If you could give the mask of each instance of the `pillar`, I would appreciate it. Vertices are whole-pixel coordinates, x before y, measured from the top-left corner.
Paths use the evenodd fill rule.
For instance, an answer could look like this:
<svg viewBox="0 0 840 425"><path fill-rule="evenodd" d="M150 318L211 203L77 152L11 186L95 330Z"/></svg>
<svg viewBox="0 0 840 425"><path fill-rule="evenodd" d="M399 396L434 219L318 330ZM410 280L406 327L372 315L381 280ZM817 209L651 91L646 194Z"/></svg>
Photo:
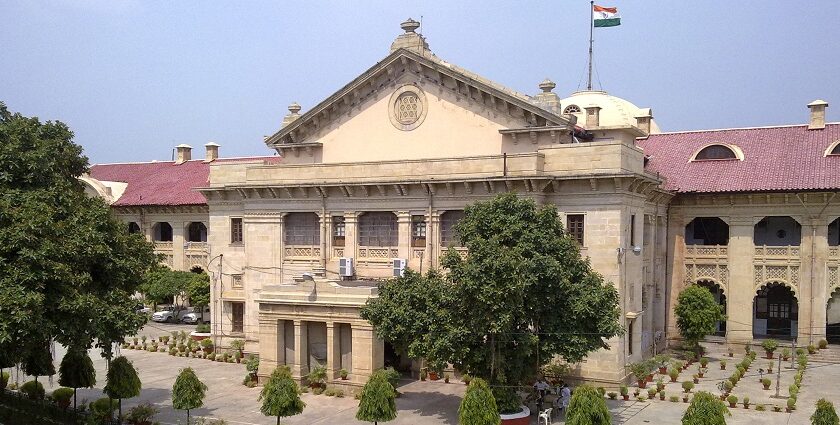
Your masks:
<svg viewBox="0 0 840 425"><path fill-rule="evenodd" d="M258 373L260 377L269 377L278 364L284 364L285 347L283 322L275 319L259 320L259 345L260 363Z"/></svg>
<svg viewBox="0 0 840 425"><path fill-rule="evenodd" d="M433 211L428 220L427 237L426 254L429 259L429 266L427 270L430 270L434 268L438 268L440 265L439 259L442 254L440 247L440 220L441 212L437 211Z"/></svg>
<svg viewBox="0 0 840 425"><path fill-rule="evenodd" d="M184 235L185 231L185 223L180 221L171 223L173 232L173 270L183 270L184 266L184 247L185 239Z"/></svg>
<svg viewBox="0 0 840 425"><path fill-rule="evenodd" d="M327 367L328 379L335 379L339 370L341 369L341 364L340 333L340 329L335 322L326 322L327 342Z"/></svg>
<svg viewBox="0 0 840 425"><path fill-rule="evenodd" d="M811 344L816 345L820 339L824 339L826 334L826 308L828 300L826 266L828 251L828 222L824 219L813 219L803 223L802 231L801 254L802 263L797 301L799 306L798 341L800 345Z"/></svg>
<svg viewBox="0 0 840 425"><path fill-rule="evenodd" d="M411 214L407 211L400 211L396 213L398 225L398 258L406 259L406 260L410 259L411 247Z"/></svg>
<svg viewBox="0 0 840 425"><path fill-rule="evenodd" d="M729 272L728 286L726 294L727 298L727 317L726 338L731 350L736 351L743 348L743 344L752 342L753 336L754 299L756 294L754 282L754 254L755 248L753 239L755 222L753 217L739 217L730 219L729 226L730 235L727 260Z"/></svg>
<svg viewBox="0 0 840 425"><path fill-rule="evenodd" d="M292 375L296 378L300 378L304 377L309 373L308 362L308 343L306 321L294 320L294 333L295 345L294 358L292 366Z"/></svg>
<svg viewBox="0 0 840 425"><path fill-rule="evenodd" d="M358 239L357 234L359 213L354 211L355 212L347 212L344 214L345 218L345 241L344 256L354 258L358 257L357 253Z"/></svg>
<svg viewBox="0 0 840 425"><path fill-rule="evenodd" d="M359 383L364 383L374 370L384 367L384 342L375 335L372 327L368 325L357 325L353 324L351 328L352 334L352 372L353 381Z"/></svg>
<svg viewBox="0 0 840 425"><path fill-rule="evenodd" d="M685 286L686 277L685 272L685 242L684 235L685 217L681 214L677 212L673 212L668 218L667 229L667 247L668 253L667 257L671 260L666 264L667 272L666 278L667 282L666 287L666 294L663 296L667 311L666 341L672 341L680 337L676 324L676 318L674 311L679 293Z"/></svg>
<svg viewBox="0 0 840 425"><path fill-rule="evenodd" d="M320 266L326 268L327 252L328 244L327 242L331 228L331 219L330 215L326 211L322 211L319 215L319 232L320 238L319 242L320 250Z"/></svg>

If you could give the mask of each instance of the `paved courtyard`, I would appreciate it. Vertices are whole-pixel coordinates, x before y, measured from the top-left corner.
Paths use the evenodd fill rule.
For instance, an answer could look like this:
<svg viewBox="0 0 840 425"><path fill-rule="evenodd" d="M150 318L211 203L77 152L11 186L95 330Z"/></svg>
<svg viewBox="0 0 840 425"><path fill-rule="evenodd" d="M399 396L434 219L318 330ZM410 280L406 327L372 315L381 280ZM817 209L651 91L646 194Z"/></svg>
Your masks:
<svg viewBox="0 0 840 425"><path fill-rule="evenodd" d="M172 410L170 391L179 370L188 366L194 368L199 377L209 387L204 407L193 411L194 415L224 419L231 424L274 424L275 420L260 414L258 399L260 388L248 388L242 385L245 370L244 365L220 363L199 359L173 357L165 354L121 349L122 354L131 360L140 373L143 386L141 396L123 401L124 411L142 402L150 402L162 410L156 419L163 424L184 424L185 412ZM784 398L774 399L775 381L771 390L764 390L758 380L758 367L766 368L768 360L758 358L732 392L739 398L738 407L731 410L727 424L807 424L819 397L840 402L840 364L811 362L805 375L795 412L791 413L772 413L771 404L785 405L788 387L796 370L783 367L780 393ZM457 424L457 409L466 386L461 383L425 382L405 380L400 388L403 396L397 400L398 418L390 423L408 425ZM678 424L687 404L665 400L638 401L631 395L630 401L606 400L616 424ZM341 398L303 394L302 398L307 405L303 414L283 420L287 424L362 424L354 419L357 403L351 395ZM741 356L722 358L728 362L726 371L720 370L718 359L712 357L706 375L692 392L707 391L718 394L716 384L730 375ZM91 351L97 371L97 388L79 390L79 399L91 401L103 396L101 390L105 383L105 363L97 351ZM668 397L675 395L682 396L681 381L690 379L696 371L696 363L681 373L677 383L666 383L665 393ZM158 336L173 330L191 330L192 326L181 325L149 324L140 334ZM748 411L739 403L745 394L753 404ZM755 403L770 404L766 412L755 411ZM56 376L51 384L41 377L48 390L58 388ZM553 423L564 424L562 415L555 415ZM57 346L56 359L61 360L64 351Z"/></svg>

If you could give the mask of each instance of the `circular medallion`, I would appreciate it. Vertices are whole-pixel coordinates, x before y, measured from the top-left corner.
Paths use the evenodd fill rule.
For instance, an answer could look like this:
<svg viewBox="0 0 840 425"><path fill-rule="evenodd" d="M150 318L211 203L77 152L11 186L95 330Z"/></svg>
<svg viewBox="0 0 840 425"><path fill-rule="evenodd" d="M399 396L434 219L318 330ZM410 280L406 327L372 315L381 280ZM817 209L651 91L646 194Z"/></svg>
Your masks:
<svg viewBox="0 0 840 425"><path fill-rule="evenodd" d="M409 131L418 127L424 121L427 111L425 95L420 88L412 84L407 84L398 88L393 94L390 99L389 117L392 124L398 129L405 131Z"/></svg>

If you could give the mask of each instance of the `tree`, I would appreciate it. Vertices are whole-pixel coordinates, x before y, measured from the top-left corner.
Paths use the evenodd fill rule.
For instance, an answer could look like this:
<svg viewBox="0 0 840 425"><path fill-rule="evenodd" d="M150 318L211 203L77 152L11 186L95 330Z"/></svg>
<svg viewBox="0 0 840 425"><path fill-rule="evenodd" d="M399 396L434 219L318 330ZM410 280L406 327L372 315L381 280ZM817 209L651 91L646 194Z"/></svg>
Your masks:
<svg viewBox="0 0 840 425"><path fill-rule="evenodd" d="M195 273L180 271L176 271L162 265L157 265L151 272L147 274L144 280L138 289L144 296L155 304L160 304L165 303L186 292L189 284L194 279Z"/></svg>
<svg viewBox="0 0 840 425"><path fill-rule="evenodd" d="M76 409L77 388L92 388L96 382L96 374L95 369L86 349L82 349L70 347L63 358L59 367L59 385L73 389L73 395L74 409Z"/></svg>
<svg viewBox="0 0 840 425"><path fill-rule="evenodd" d="M480 378L473 378L470 383L459 407L459 425L499 425L501 422L496 403L492 393L486 382Z"/></svg>
<svg viewBox="0 0 840 425"><path fill-rule="evenodd" d="M205 272L200 273L189 273L193 275L191 279L187 284L185 292L189 298L191 305L200 309L210 304L210 284L209 275Z"/></svg>
<svg viewBox="0 0 840 425"><path fill-rule="evenodd" d="M277 424L279 425L281 417L293 416L301 413L306 405L300 398L298 392L298 386L292 378L288 365L277 366L272 373L268 381L261 391L259 399L262 403L260 410L266 416L273 416L277 417Z"/></svg>
<svg viewBox="0 0 840 425"><path fill-rule="evenodd" d="M611 416L604 399L603 395L594 387L587 385L582 385L575 389L569 404L566 419L566 425L607 425L611 424Z"/></svg>
<svg viewBox="0 0 840 425"><path fill-rule="evenodd" d="M469 253L464 259L452 248L443 256L442 265L450 270L446 276L434 270L424 277L407 270L404 276L381 284L378 298L371 299L362 310L361 316L373 324L379 337L408 352L409 357L424 357L435 369L450 363L473 376L484 378L493 388L500 413L518 412L520 403L512 389L535 375L541 367L559 355L569 363L580 362L591 351L606 347L604 340L620 334L618 293L581 256L578 244L566 234L554 206L537 207L532 200L519 199L513 194L504 194L486 202L480 202L466 208L465 217L455 228L459 238Z"/></svg>
<svg viewBox="0 0 840 425"><path fill-rule="evenodd" d="M811 425L840 425L840 421L832 403L825 399L819 399L816 404L816 409L814 413L811 417Z"/></svg>
<svg viewBox="0 0 840 425"><path fill-rule="evenodd" d="M34 344L26 347L22 363L24 372L28 375L34 376L36 381L39 376L51 376L55 374L55 369L48 343Z"/></svg>
<svg viewBox="0 0 840 425"><path fill-rule="evenodd" d="M146 271L158 262L151 245L139 235L129 235L124 224L113 217L107 204L100 198L86 195L83 184L78 178L88 170L88 160L83 156L81 147L72 142L73 134L62 122L42 122L10 111L0 102L0 212L0 293L0 341L10 343L24 352L35 350L49 340L68 346L90 346L95 339L103 349L137 331L145 322L145 317L134 312L132 296Z"/></svg>
<svg viewBox="0 0 840 425"><path fill-rule="evenodd" d="M107 373L106 384L103 390L106 395L112 399L118 399L119 405L119 410L118 417L122 417L121 402L122 398L131 398L139 395L141 388L141 382L136 370L131 362L125 356L119 356L111 362Z"/></svg>
<svg viewBox="0 0 840 425"><path fill-rule="evenodd" d="M187 424L189 424L190 418L190 410L198 408L203 405L203 400L206 394L207 386L199 380L193 369L188 367L180 371L173 386L172 393L173 408L187 411Z"/></svg>
<svg viewBox="0 0 840 425"><path fill-rule="evenodd" d="M372 374L362 390L358 409L356 415L357 420L376 423L390 421L396 418L396 408L395 403L396 389L389 383L387 374L382 370L377 370Z"/></svg>
<svg viewBox="0 0 840 425"><path fill-rule="evenodd" d="M729 414L728 410L723 402L710 393L701 391L695 394L691 403L682 418L682 425L726 425L725 416Z"/></svg>
<svg viewBox="0 0 840 425"><path fill-rule="evenodd" d="M726 319L722 308L708 289L699 285L690 285L680 293L675 310L677 318L677 326L686 343L697 349L699 342L707 335L714 333L718 322Z"/></svg>

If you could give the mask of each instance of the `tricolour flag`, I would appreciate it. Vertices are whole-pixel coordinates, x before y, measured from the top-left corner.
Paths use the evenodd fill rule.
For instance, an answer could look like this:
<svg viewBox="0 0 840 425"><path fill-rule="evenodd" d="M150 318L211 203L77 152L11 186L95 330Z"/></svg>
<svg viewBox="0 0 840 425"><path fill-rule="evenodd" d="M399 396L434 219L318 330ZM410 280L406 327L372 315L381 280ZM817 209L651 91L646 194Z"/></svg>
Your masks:
<svg viewBox="0 0 840 425"><path fill-rule="evenodd" d="M593 17L594 27L611 27L620 25L620 16L618 13L617 8L613 7L604 7L596 5L593 5Z"/></svg>

